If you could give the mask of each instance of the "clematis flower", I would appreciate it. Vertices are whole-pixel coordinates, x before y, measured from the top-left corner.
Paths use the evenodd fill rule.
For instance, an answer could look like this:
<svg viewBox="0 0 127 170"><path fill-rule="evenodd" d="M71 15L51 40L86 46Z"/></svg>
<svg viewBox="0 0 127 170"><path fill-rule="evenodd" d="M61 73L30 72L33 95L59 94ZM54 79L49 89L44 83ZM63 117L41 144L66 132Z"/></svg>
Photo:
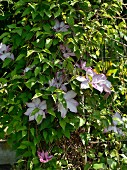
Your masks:
<svg viewBox="0 0 127 170"><path fill-rule="evenodd" d="M86 62L81 61L81 65L80 67L84 70L86 71L86 75L85 77L83 76L78 76L76 79L81 82L81 89L85 89L90 88L89 84L90 85L94 88L102 93L104 91L108 94L112 93L111 92L111 82L108 81L106 76L103 74L99 74L95 73L91 67L86 67Z"/></svg>
<svg viewBox="0 0 127 170"><path fill-rule="evenodd" d="M110 127L104 129L104 133L106 133L110 131L112 131L121 135L123 135L123 133L121 129L116 126L120 124L120 123L123 124L122 118L121 117L119 113L117 111L112 117L113 122L112 120L112 126L108 126Z"/></svg>
<svg viewBox="0 0 127 170"><path fill-rule="evenodd" d="M7 45L1 43L0 46L0 59L4 61L6 58L12 58L10 59L14 60L14 55L13 54L9 52L11 50L9 46L5 46Z"/></svg>
<svg viewBox="0 0 127 170"><path fill-rule="evenodd" d="M90 81L89 79L82 76L78 76L76 79L81 82L82 82L81 85L81 89L86 89L91 87L89 85Z"/></svg>
<svg viewBox="0 0 127 170"><path fill-rule="evenodd" d="M66 116L68 109L72 112L77 113L77 109L78 103L77 101L73 99L77 94L72 90L68 91L67 93L65 93L63 97L64 97L65 101L66 101L67 107L65 108L62 103L59 103L58 106L58 111L62 112L61 113L61 117L64 118Z"/></svg>
<svg viewBox="0 0 127 170"><path fill-rule="evenodd" d="M56 32L64 32L68 31L69 25L64 25L66 24L62 21L63 22L59 22L56 18L55 23L55 24L53 28Z"/></svg>
<svg viewBox="0 0 127 170"><path fill-rule="evenodd" d="M56 77L49 81L49 85L50 87L53 86L57 88L58 89L62 89L63 91L67 91L67 90L66 86L64 82L64 78L62 74L62 72L57 72L56 75Z"/></svg>
<svg viewBox="0 0 127 170"><path fill-rule="evenodd" d="M61 44L60 47L61 52L62 52L64 57L66 58L70 56L75 56L75 53L71 52L71 48L70 50L66 44L66 46Z"/></svg>
<svg viewBox="0 0 127 170"><path fill-rule="evenodd" d="M48 152L44 152L44 151L41 152L37 151L38 156L40 160L40 162L45 163L46 163L52 159L53 155L48 156Z"/></svg>
<svg viewBox="0 0 127 170"><path fill-rule="evenodd" d="M38 98L34 99L33 99L31 103L26 103L26 104L28 107L27 111L24 113L25 115L29 116L29 121L36 120L38 123L39 125L41 123L44 118L46 118L45 113L45 111L43 110L47 109L46 101L45 100L41 102L42 101ZM41 117L41 120L38 122L38 117Z"/></svg>

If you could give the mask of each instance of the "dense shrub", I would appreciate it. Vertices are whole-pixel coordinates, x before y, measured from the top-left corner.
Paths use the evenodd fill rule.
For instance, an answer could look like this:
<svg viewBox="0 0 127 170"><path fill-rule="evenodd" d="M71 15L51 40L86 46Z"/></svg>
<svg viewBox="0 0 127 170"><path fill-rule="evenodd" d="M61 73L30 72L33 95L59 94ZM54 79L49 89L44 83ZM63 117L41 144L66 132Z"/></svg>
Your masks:
<svg viewBox="0 0 127 170"><path fill-rule="evenodd" d="M0 32L0 38L1 42L0 47L0 76L0 102L1 106L0 113L0 138L7 139L8 143L17 151L17 168L22 169L33 169L38 170L45 169L49 170L56 169L127 169L126 131L127 125L126 110L127 112L127 89L126 84L127 80L126 43L127 38L126 23L122 14L124 4L120 1L116 0L95 1L91 0L70 0L66 1L58 0L30 0L4 1L2 0L0 6L0 19L1 23Z"/></svg>

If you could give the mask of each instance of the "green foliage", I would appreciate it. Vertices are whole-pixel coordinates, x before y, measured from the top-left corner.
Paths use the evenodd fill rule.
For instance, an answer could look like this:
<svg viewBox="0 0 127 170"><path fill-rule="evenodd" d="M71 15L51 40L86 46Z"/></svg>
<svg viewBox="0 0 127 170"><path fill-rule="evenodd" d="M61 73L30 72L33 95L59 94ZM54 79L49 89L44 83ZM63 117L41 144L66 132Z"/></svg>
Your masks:
<svg viewBox="0 0 127 170"><path fill-rule="evenodd" d="M12 52L14 55L14 60L7 58L4 60L0 59L0 128L0 138L8 141L17 152L18 161L16 167L20 169L40 170L43 169L49 170L56 169L75 169L79 168L84 170L91 169L126 169L127 165L127 151L126 147L127 134L126 130L127 126L127 119L126 115L127 109L127 89L126 85L127 79L127 63L125 58L127 49L126 22L122 15L123 9L123 2L116 0L108 1L96 0L70 0L66 1L58 0L18 0L15 2L9 0L5 1L2 0L0 6L0 19L1 23L0 32L0 40L3 44L10 45ZM80 67L82 61L86 61L86 67L91 66L97 74L104 73L112 85L112 92L109 96L96 90L90 85L90 89L80 89L80 83L76 79L77 76L86 76L86 71ZM28 104L39 98L42 101L46 101L47 108L42 110L45 118L40 114L31 122L25 114L29 108ZM118 124L118 128L122 129L123 135L112 132L104 133L104 129L112 124L112 114L119 111L125 122L121 125ZM40 163L37 152L43 150L55 155L50 162L45 163ZM53 28L57 21L64 22L66 29L64 32ZM77 111L73 112L68 106L71 99L80 104L76 107ZM66 99L66 93L72 90L77 94L74 98ZM65 117L60 113L59 104L65 109L67 109L67 113ZM40 109L39 107L31 111L33 117ZM52 81L57 79L57 87ZM62 52L61 47L67 49ZM62 85L66 86L67 92L65 89ZM70 55L65 57L66 53Z"/></svg>

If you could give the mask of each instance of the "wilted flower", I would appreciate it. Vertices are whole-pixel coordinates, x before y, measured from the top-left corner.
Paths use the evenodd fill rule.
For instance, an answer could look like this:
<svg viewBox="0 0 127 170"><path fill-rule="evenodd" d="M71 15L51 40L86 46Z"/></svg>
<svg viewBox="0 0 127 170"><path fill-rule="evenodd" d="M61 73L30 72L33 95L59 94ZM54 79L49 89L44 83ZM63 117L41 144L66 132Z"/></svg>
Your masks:
<svg viewBox="0 0 127 170"><path fill-rule="evenodd" d="M70 50L66 44L66 46L61 44L60 47L61 52L62 52L64 57L66 58L70 56L75 56L75 53L71 52L71 48Z"/></svg>
<svg viewBox="0 0 127 170"><path fill-rule="evenodd" d="M104 129L104 133L106 133L110 131L112 131L121 135L123 135L123 133L121 129L117 127L117 125L122 124L123 124L122 118L121 117L119 113L117 111L112 117L113 122L112 120L112 126L108 126L110 127Z"/></svg>
<svg viewBox="0 0 127 170"><path fill-rule="evenodd" d="M6 58L10 58L14 60L14 55L13 54L9 52L11 50L9 46L5 46L7 45L1 43L0 46L0 59L4 61Z"/></svg>
<svg viewBox="0 0 127 170"><path fill-rule="evenodd" d="M57 32L64 32L68 31L69 25L64 25L66 24L62 21L63 22L59 22L56 18L55 22L55 26L52 28Z"/></svg>
<svg viewBox="0 0 127 170"><path fill-rule="evenodd" d="M62 103L59 103L58 106L58 111L62 112L61 113L61 117L64 118L66 116L68 109L72 112L77 113L77 109L78 103L77 101L73 99L77 94L72 90L68 91L68 92L63 95L65 96L63 96L66 102L67 106L67 108L64 107Z"/></svg>
<svg viewBox="0 0 127 170"><path fill-rule="evenodd" d="M44 117L45 118L46 118L45 113L45 111L43 110L47 109L46 101L45 100L41 102L42 101L38 98L34 99L33 99L31 103L26 103L26 104L29 108L27 110L24 114L28 116L29 116L29 121L36 120L39 125L42 121ZM38 117L40 117L39 120L41 121L38 121Z"/></svg>
<svg viewBox="0 0 127 170"><path fill-rule="evenodd" d="M37 151L38 156L40 160L40 162L45 163L46 163L52 159L53 155L48 156L48 152L44 152L44 151L41 152Z"/></svg>

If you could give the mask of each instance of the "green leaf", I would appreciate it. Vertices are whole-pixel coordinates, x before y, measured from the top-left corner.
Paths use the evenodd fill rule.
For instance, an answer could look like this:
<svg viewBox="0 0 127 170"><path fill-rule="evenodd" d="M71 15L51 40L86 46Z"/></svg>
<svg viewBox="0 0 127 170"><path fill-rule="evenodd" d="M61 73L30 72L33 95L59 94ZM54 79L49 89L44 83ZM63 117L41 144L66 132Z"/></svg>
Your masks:
<svg viewBox="0 0 127 170"><path fill-rule="evenodd" d="M22 131L22 137L25 137L27 135L27 131Z"/></svg>
<svg viewBox="0 0 127 170"><path fill-rule="evenodd" d="M38 125L39 124L40 124L43 118L43 116L42 115L38 115L36 120Z"/></svg>
<svg viewBox="0 0 127 170"><path fill-rule="evenodd" d="M25 58L25 54L20 54L16 59L16 61L18 61L22 59L24 56Z"/></svg>
<svg viewBox="0 0 127 170"><path fill-rule="evenodd" d="M20 149L26 149L28 147L26 145L22 145L22 144L17 148Z"/></svg>
<svg viewBox="0 0 127 170"><path fill-rule="evenodd" d="M54 18L57 18L60 14L61 16L61 12L62 12L60 8L57 10L58 11L54 13Z"/></svg>
<svg viewBox="0 0 127 170"><path fill-rule="evenodd" d="M39 110L39 108L36 108L32 111L31 116L36 114Z"/></svg>
<svg viewBox="0 0 127 170"><path fill-rule="evenodd" d="M61 40L63 42L64 41L63 38L63 34L59 33L56 33L55 36Z"/></svg>
<svg viewBox="0 0 127 170"><path fill-rule="evenodd" d="M47 131L43 131L43 135L45 140L47 139L48 132Z"/></svg>
<svg viewBox="0 0 127 170"><path fill-rule="evenodd" d="M44 52L50 54L52 53L47 49L43 49Z"/></svg>
<svg viewBox="0 0 127 170"><path fill-rule="evenodd" d="M20 27L13 29L11 32L19 34L21 37L23 29Z"/></svg>
<svg viewBox="0 0 127 170"><path fill-rule="evenodd" d="M46 39L45 48L48 49L49 49L52 44L53 40L53 39L48 38Z"/></svg>
<svg viewBox="0 0 127 170"><path fill-rule="evenodd" d="M16 28L16 24L10 24L12 25L7 25L8 28L12 29Z"/></svg>
<svg viewBox="0 0 127 170"><path fill-rule="evenodd" d="M10 36L10 33L8 32L4 32L4 33L0 35L0 39L2 39L7 36Z"/></svg>
<svg viewBox="0 0 127 170"><path fill-rule="evenodd" d="M2 68L7 67L12 61L12 59L8 58L7 57L4 61Z"/></svg>
<svg viewBox="0 0 127 170"><path fill-rule="evenodd" d="M93 167L95 169L104 169L104 164L102 163L98 163L100 164L94 164Z"/></svg>
<svg viewBox="0 0 127 170"><path fill-rule="evenodd" d="M85 123L85 119L84 119L80 117L79 118L79 127L83 126Z"/></svg>
<svg viewBox="0 0 127 170"><path fill-rule="evenodd" d="M34 71L35 77L37 77L37 76L40 72L41 71L41 67L36 67Z"/></svg>
<svg viewBox="0 0 127 170"><path fill-rule="evenodd" d="M11 106L8 111L9 114L14 108L14 106Z"/></svg>
<svg viewBox="0 0 127 170"><path fill-rule="evenodd" d="M61 119L59 122L59 123L63 130L65 130L66 123L64 119Z"/></svg>
<svg viewBox="0 0 127 170"><path fill-rule="evenodd" d="M49 110L48 108L48 113L55 117L56 117L55 113L51 107Z"/></svg>
<svg viewBox="0 0 127 170"><path fill-rule="evenodd" d="M28 57L36 51L33 50L28 50L27 52L27 56L25 57Z"/></svg>
<svg viewBox="0 0 127 170"><path fill-rule="evenodd" d="M49 65L45 63L43 66L43 72L45 72L49 67Z"/></svg>
<svg viewBox="0 0 127 170"><path fill-rule="evenodd" d="M36 82L36 78L32 78L28 80L25 84L30 90L32 86L34 86L37 81Z"/></svg>
<svg viewBox="0 0 127 170"><path fill-rule="evenodd" d="M37 98L43 95L42 93L37 93L33 96L32 100L33 99Z"/></svg>
<svg viewBox="0 0 127 170"><path fill-rule="evenodd" d="M70 131L65 129L65 131L63 131L64 135L69 139L70 139Z"/></svg>
<svg viewBox="0 0 127 170"><path fill-rule="evenodd" d="M74 26L74 20L72 16L68 17L67 18L67 22L70 26Z"/></svg>
<svg viewBox="0 0 127 170"><path fill-rule="evenodd" d="M57 95L56 94L52 94L52 97L55 103L56 103L57 99Z"/></svg>
<svg viewBox="0 0 127 170"><path fill-rule="evenodd" d="M30 131L33 137L34 137L34 135L35 129L33 128L31 128Z"/></svg>

